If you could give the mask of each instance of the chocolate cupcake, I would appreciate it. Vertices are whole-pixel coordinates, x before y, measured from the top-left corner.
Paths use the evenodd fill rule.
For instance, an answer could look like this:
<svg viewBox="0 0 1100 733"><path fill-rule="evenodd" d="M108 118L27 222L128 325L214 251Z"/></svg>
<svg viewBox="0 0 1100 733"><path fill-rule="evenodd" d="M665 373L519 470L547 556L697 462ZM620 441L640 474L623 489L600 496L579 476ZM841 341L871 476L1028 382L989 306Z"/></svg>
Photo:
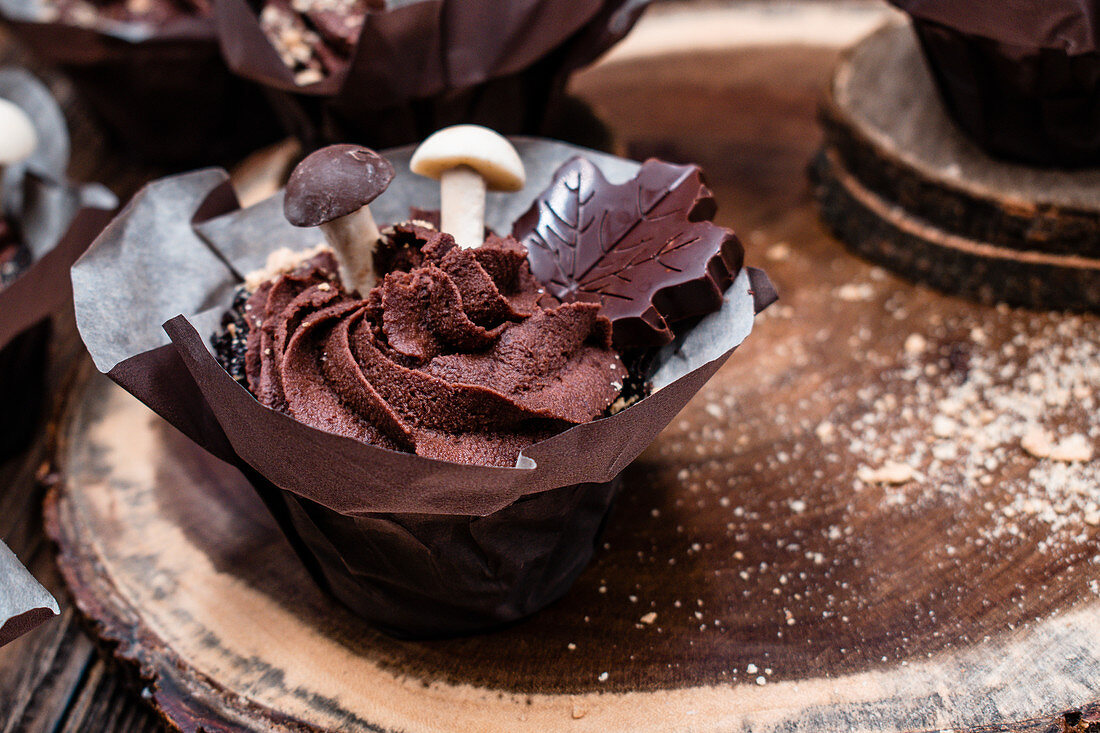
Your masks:
<svg viewBox="0 0 1100 733"><path fill-rule="evenodd" d="M64 179L69 146L63 115L46 88L29 74L19 69L0 69L0 272L0 405L0 460L18 453L32 436L38 423L50 330L50 316L63 309L71 297L68 269L109 218L117 203L113 195L101 186L68 184Z"/></svg>
<svg viewBox="0 0 1100 733"><path fill-rule="evenodd" d="M222 61L214 26L213 11L208 0L0 0L0 18L41 61L61 69L73 82L78 92L100 119L118 151L150 163L171 166L222 163L275 139L281 131L261 91L231 75Z"/></svg>
<svg viewBox="0 0 1100 733"><path fill-rule="evenodd" d="M332 142L361 140L380 147L419 141L438 128L461 122L483 124L505 133L546 133L547 124L566 109L565 86L569 73L595 59L628 32L649 0L520 0L503 3L480 0L226 0L216 3L218 31L228 65L235 72L278 93L278 107L288 128L310 149Z"/></svg>
<svg viewBox="0 0 1100 733"><path fill-rule="evenodd" d="M476 632L517 620L561 597L588 562L626 467L748 336L754 313L775 298L765 275L741 266L742 249L733 234L708 222L714 205L697 168L650 161L643 165L546 140L516 140L516 158L453 148L418 158L407 148L378 155L354 145L315 152L293 175L286 194L242 210L227 195L224 176L208 170L154 183L139 195L73 270L78 324L98 367L211 452L243 469L316 580L343 603L391 634L425 637ZM444 178L441 186L411 172L410 167ZM129 246L140 229L143 248Z"/></svg>
<svg viewBox="0 0 1100 733"><path fill-rule="evenodd" d="M925 57L948 111L967 135L992 156L1034 165L1079 168L1100 165L1100 5L1066 0L1033 1L1008 4L982 1L963 3L940 0L890 0L910 15Z"/></svg>

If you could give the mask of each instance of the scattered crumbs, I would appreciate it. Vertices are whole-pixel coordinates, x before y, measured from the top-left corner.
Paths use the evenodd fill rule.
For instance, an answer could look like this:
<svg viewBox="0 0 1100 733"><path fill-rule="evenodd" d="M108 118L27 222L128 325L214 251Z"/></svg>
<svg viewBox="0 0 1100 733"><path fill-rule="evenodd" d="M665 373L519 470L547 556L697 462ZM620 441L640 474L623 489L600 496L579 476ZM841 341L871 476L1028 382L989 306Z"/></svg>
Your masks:
<svg viewBox="0 0 1100 733"><path fill-rule="evenodd" d="M725 414L721 406L717 403L711 402L712 403L707 403L704 409L710 416L716 419L720 419L724 417Z"/></svg>
<svg viewBox="0 0 1100 733"><path fill-rule="evenodd" d="M767 681L765 677L761 675L762 676L757 676L755 681L757 685L761 686L765 685Z"/></svg>
<svg viewBox="0 0 1100 733"><path fill-rule="evenodd" d="M954 435L958 427L956 422L950 416L942 415L937 415L933 418L932 429L934 436L942 438L947 438Z"/></svg>
<svg viewBox="0 0 1100 733"><path fill-rule="evenodd" d="M835 290L836 296L843 301L852 302L867 301L874 297L874 288L868 283L848 283L841 286Z"/></svg>
<svg viewBox="0 0 1100 733"><path fill-rule="evenodd" d="M758 667L753 663L749 663L745 670L747 674L752 675L758 673Z"/></svg>
<svg viewBox="0 0 1100 733"><path fill-rule="evenodd" d="M904 344L905 351L909 354L919 354L925 351L928 345L927 340L920 334L914 333L908 336Z"/></svg>
<svg viewBox="0 0 1100 733"><path fill-rule="evenodd" d="M599 682L606 682L609 677L609 673L605 671L600 673L597 678Z"/></svg>
<svg viewBox="0 0 1100 733"><path fill-rule="evenodd" d="M909 464L891 460L887 460L883 465L876 469L861 465L857 472L857 477L865 483L898 485L908 483L916 478L916 472Z"/></svg>
<svg viewBox="0 0 1100 733"><path fill-rule="evenodd" d="M908 516L919 516L925 509L946 506L977 519L969 533L953 544L957 554L950 556L943 545L940 554L943 560L974 556L974 548L1023 541L1035 542L1036 552L1069 554L1094 538L1100 517L1100 320L1090 316L1061 313L1035 313L1003 307L944 319L929 315L918 339L910 333L900 364L857 391L860 412L841 405L808 430L837 448L824 461L850 465L855 491L877 491L881 504ZM843 519L827 529L829 541L843 540Z"/></svg>
<svg viewBox="0 0 1100 733"><path fill-rule="evenodd" d="M640 617L640 622L644 624L651 624L655 622L657 618L657 612L649 612Z"/></svg>
<svg viewBox="0 0 1100 733"><path fill-rule="evenodd" d="M1091 461L1093 457L1093 448L1086 436L1080 433L1075 433L1059 441L1054 438L1048 431L1037 425L1031 425L1021 440L1021 446L1030 454L1039 459L1049 458L1053 460L1070 463Z"/></svg>
<svg viewBox="0 0 1100 733"><path fill-rule="evenodd" d="M781 242L769 247L766 251L766 256L769 260L776 261L784 261L788 259L791 253L790 246L785 242Z"/></svg>
<svg viewBox="0 0 1100 733"><path fill-rule="evenodd" d="M799 499L795 499L790 501L789 505L792 511L799 514L804 512L807 507L806 501Z"/></svg>
<svg viewBox="0 0 1100 733"><path fill-rule="evenodd" d="M570 651L575 651L577 647L576 643L571 642L567 644L567 649Z"/></svg>

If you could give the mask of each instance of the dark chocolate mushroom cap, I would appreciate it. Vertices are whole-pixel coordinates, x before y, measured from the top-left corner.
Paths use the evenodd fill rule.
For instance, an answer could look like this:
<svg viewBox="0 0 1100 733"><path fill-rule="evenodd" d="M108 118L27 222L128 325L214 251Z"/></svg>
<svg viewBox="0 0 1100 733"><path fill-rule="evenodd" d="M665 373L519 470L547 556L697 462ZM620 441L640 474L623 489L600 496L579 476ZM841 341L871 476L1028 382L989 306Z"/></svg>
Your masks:
<svg viewBox="0 0 1100 733"><path fill-rule="evenodd" d="M284 202L284 214L291 224L298 227L315 227L352 213L371 202L386 190L394 176L394 168L386 159L369 148L351 144L338 144L319 149L302 160L293 171L286 186Z"/></svg>

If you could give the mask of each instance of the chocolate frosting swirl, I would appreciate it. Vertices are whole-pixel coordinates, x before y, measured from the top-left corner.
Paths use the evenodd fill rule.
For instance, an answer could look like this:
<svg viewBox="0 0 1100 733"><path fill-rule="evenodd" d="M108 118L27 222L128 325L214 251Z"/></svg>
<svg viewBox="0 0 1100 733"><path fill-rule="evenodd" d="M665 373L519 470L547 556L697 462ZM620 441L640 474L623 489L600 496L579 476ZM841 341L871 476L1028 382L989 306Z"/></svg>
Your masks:
<svg viewBox="0 0 1100 733"><path fill-rule="evenodd" d="M542 289L531 275L525 248L514 239L491 236L479 249L458 249L451 236L416 224L399 225L377 254L380 271L387 274L364 300L345 293L338 282L336 261L325 251L286 274L263 283L244 304L248 329L245 371L248 387L260 402L315 427L372 444L454 462L512 466L522 448L574 424L600 417L617 397L628 372L611 346L611 324L593 303L560 303Z"/></svg>

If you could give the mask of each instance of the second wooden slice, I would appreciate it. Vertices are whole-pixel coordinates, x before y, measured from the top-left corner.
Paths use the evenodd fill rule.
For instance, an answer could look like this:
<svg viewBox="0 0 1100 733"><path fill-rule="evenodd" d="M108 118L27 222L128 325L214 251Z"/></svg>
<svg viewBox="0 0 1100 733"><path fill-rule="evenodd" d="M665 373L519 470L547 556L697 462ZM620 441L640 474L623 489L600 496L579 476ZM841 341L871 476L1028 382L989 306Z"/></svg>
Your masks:
<svg viewBox="0 0 1100 733"><path fill-rule="evenodd" d="M1100 170L1066 171L1033 168L992 159L970 142L947 116L909 25L891 24L877 31L847 53L837 66L820 114L827 137L813 167L823 218L853 250L909 278L988 303L1000 302L1039 308L1100 309Z"/></svg>

